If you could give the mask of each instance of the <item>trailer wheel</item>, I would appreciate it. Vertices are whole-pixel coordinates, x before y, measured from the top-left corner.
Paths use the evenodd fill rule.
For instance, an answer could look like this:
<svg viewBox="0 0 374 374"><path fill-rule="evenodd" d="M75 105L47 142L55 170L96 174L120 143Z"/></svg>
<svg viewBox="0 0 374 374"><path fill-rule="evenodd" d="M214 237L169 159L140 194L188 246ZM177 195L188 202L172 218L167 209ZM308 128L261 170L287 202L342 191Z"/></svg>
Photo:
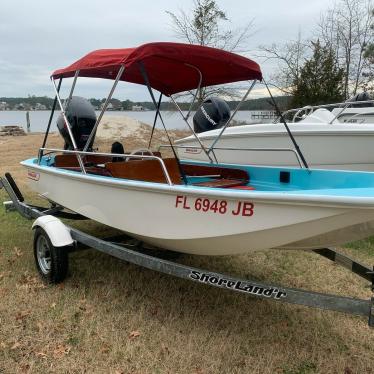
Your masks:
<svg viewBox="0 0 374 374"><path fill-rule="evenodd" d="M47 283L56 284L61 282L66 278L68 270L68 256L69 248L68 246L62 247L54 247L49 237L45 230L40 227L36 227L34 234L34 256L37 269L43 280Z"/></svg>

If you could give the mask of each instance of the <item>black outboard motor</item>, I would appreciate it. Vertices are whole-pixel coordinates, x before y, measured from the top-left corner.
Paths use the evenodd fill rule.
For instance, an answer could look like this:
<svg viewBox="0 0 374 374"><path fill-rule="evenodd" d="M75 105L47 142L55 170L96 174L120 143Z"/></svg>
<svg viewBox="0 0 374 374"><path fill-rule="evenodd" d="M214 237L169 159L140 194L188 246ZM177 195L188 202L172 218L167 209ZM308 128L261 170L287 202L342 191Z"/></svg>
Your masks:
<svg viewBox="0 0 374 374"><path fill-rule="evenodd" d="M66 116L71 126L72 131L78 150L83 150L83 149L96 122L96 116L93 105L86 99L82 97L73 96L69 104L66 112ZM59 131L65 142L64 150L73 150L73 145L71 140L64 120L62 114L60 114L57 120L57 126ZM93 136L91 143L87 149L91 152L94 139Z"/></svg>
<svg viewBox="0 0 374 374"><path fill-rule="evenodd" d="M358 94L357 94L351 98L346 101L347 103L351 103L363 101L368 101L372 100L372 99L368 92L362 92ZM374 105L374 103L370 102L368 103L353 104L352 107L357 107L355 108L362 107L373 107Z"/></svg>
<svg viewBox="0 0 374 374"><path fill-rule="evenodd" d="M223 100L219 98L215 97L210 97L204 101L202 105L196 112L193 118L194 130L197 133L199 133L223 127L226 124L230 117L230 109L227 103Z"/></svg>

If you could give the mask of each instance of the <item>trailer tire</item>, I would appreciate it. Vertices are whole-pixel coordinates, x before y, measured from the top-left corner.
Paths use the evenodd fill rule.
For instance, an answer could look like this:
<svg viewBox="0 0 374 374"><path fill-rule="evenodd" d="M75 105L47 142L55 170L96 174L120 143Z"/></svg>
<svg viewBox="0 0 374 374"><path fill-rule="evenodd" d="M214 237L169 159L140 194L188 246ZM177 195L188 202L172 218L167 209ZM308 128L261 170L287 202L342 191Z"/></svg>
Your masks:
<svg viewBox="0 0 374 374"><path fill-rule="evenodd" d="M36 266L39 273L44 282L51 284L57 284L62 282L66 278L68 271L68 258L69 246L57 247L54 246L45 230L40 227L36 227L34 234L34 257Z"/></svg>

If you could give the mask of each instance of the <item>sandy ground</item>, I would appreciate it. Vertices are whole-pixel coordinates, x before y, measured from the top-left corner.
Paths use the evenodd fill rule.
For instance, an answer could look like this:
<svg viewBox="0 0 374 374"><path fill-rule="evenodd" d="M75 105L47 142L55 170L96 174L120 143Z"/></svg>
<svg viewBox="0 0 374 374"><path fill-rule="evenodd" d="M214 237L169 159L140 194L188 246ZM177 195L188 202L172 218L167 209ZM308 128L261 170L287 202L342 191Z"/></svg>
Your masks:
<svg viewBox="0 0 374 374"><path fill-rule="evenodd" d="M122 138L130 136L144 136L149 135L150 125L144 123L138 120L128 117L104 117L98 128L96 136L103 139L115 139Z"/></svg>
<svg viewBox="0 0 374 374"><path fill-rule="evenodd" d="M125 152L129 152L137 148L144 147L148 148L149 143L152 131L152 126L132 118L126 117L104 117L98 128L94 147L99 147L101 151L110 151L111 144L115 141L121 142L124 146ZM155 128L153 134L151 146L151 149L156 150L162 144L169 144L168 136L163 129ZM168 133L171 139L174 140L190 135L188 131L174 130L168 130Z"/></svg>

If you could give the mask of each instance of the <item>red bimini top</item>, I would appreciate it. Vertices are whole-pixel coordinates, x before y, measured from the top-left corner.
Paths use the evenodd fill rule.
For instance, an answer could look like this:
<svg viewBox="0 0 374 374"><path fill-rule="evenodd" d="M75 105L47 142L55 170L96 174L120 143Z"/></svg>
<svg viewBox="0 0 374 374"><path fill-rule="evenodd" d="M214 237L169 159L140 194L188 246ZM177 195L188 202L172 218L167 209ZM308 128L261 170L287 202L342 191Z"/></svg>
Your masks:
<svg viewBox="0 0 374 374"><path fill-rule="evenodd" d="M202 75L202 87L254 79L261 80L262 76L260 66L255 62L245 57L219 49L197 45L163 42L145 44L137 48L117 49L105 49L93 51L66 68L57 70L51 75L55 79L75 76L75 71L79 70L79 76L96 78L115 79L121 66L124 65L125 70L119 80L146 85L140 67L140 63L144 66L151 87L168 96L176 93L198 88L200 79L199 70Z"/></svg>

